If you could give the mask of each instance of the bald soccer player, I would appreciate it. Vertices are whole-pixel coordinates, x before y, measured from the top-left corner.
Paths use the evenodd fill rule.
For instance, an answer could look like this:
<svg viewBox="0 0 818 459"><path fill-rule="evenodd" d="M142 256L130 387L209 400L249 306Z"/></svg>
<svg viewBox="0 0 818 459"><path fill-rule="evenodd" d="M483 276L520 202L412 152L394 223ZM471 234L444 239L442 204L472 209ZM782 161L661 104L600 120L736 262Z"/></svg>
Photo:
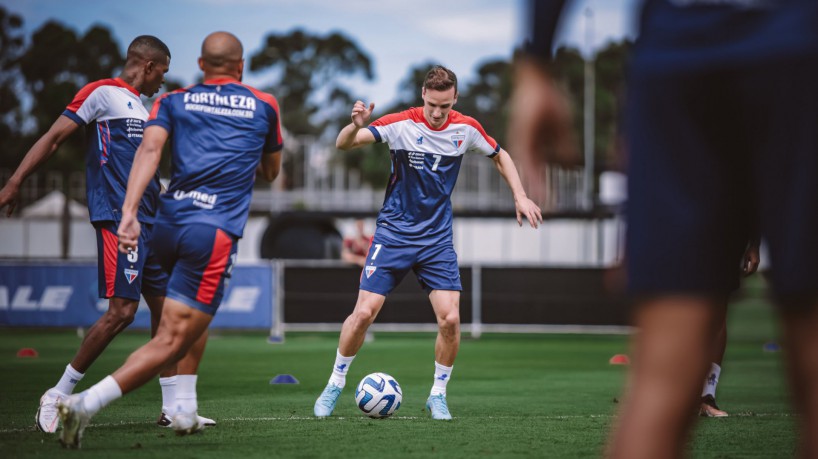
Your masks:
<svg viewBox="0 0 818 459"><path fill-rule="evenodd" d="M246 223L255 174L271 182L280 170L282 142L278 105L275 97L240 83L244 65L242 45L236 37L226 32L215 32L204 40L198 64L204 73L204 82L163 96L153 107L129 179L118 232L120 252L129 253L136 247L141 231L137 210L138 204L158 166L164 144L171 137L172 165L170 187L161 197L153 235L153 243L159 263L169 276L162 317L155 337L130 355L123 366L86 391L69 397L58 406L63 425L60 440L65 447L78 449L84 429L93 415L113 401L143 385L166 367L180 361L195 374L177 387L176 404L172 409L173 428L181 435L197 432L203 428L197 417L196 384L195 372L202 352L187 352L192 349L205 349L201 342L207 339L206 330L219 306L235 260L237 244Z"/></svg>

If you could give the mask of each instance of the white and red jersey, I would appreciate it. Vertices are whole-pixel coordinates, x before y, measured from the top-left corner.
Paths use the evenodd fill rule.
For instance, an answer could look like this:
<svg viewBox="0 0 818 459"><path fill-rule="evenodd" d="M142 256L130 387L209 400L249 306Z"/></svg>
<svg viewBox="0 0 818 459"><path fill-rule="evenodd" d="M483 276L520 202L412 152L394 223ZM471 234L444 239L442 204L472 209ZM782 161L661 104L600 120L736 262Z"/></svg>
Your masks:
<svg viewBox="0 0 818 459"><path fill-rule="evenodd" d="M456 182L463 155L471 150L493 158L501 149L494 139L487 135L480 124L474 119L452 110L445 124L437 129L431 127L425 119L422 107L416 107L399 113L387 115L373 122L368 128L373 134L377 142L383 142L389 145L392 162L392 172L387 186L385 200L377 220L378 226L387 228L393 235L412 243L434 243L452 237L452 207L450 198Z"/></svg>
<svg viewBox="0 0 818 459"><path fill-rule="evenodd" d="M139 92L120 78L111 78L89 83L80 90L62 114L82 126L87 126L86 173L86 188L90 221L119 221L127 184L135 153L142 139L144 126L149 114L140 100ZM140 222L153 223L156 211L160 188L158 172L146 190L139 205L138 216Z"/></svg>

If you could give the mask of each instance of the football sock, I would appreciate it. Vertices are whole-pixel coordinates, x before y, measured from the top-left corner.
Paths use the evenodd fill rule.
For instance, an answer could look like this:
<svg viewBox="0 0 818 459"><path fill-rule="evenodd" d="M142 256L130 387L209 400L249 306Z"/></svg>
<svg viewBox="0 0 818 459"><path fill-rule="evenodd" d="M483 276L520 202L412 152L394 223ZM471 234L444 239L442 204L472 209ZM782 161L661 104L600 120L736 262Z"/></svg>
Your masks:
<svg viewBox="0 0 818 459"><path fill-rule="evenodd" d="M192 413L197 412L197 398L196 389L197 375L177 375L177 382L175 398L173 405L175 412Z"/></svg>
<svg viewBox="0 0 818 459"><path fill-rule="evenodd" d="M72 394L76 385L83 378L84 374L79 372L73 368L70 362L66 367L64 373L57 384L54 388L60 392L67 394Z"/></svg>
<svg viewBox="0 0 818 459"><path fill-rule="evenodd" d="M177 375L169 377L160 377L159 382L162 394L162 407L166 414L171 414L171 410L173 409L176 396Z"/></svg>
<svg viewBox="0 0 818 459"><path fill-rule="evenodd" d="M721 369L719 365L715 363L711 363L711 368L707 375L704 386L702 394L703 397L709 395L715 398L716 389L719 380L720 374Z"/></svg>
<svg viewBox="0 0 818 459"><path fill-rule="evenodd" d="M446 386L450 379L453 366L448 367L440 364L435 361L435 365L434 382L431 391L431 395L446 395Z"/></svg>
<svg viewBox="0 0 818 459"><path fill-rule="evenodd" d="M105 378L84 392L83 404L86 411L92 416L101 409L122 396L122 391L115 379L110 375Z"/></svg>
<svg viewBox="0 0 818 459"><path fill-rule="evenodd" d="M336 352L336 357L331 376L329 382L341 388L345 387L346 377L349 367L355 356L346 357L341 355L339 349Z"/></svg>

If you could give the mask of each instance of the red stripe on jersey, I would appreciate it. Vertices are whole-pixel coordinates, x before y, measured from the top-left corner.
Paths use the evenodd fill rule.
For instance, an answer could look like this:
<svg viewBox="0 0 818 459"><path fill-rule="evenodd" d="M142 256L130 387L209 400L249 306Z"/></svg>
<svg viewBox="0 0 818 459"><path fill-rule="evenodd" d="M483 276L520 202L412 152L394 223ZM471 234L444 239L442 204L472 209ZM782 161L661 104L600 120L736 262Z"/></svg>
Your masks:
<svg viewBox="0 0 818 459"><path fill-rule="evenodd" d="M213 244L213 248L209 262L205 269L197 292L196 301L210 305L212 301L221 280L229 259L233 242L231 238L221 229L217 229Z"/></svg>
<svg viewBox="0 0 818 459"><path fill-rule="evenodd" d="M114 296L114 290L117 264L118 250L118 237L114 234L106 229L102 228L101 232L103 240L103 267L105 279L106 291L106 297L110 297Z"/></svg>
<svg viewBox="0 0 818 459"><path fill-rule="evenodd" d="M138 97L139 96L139 92L120 78L113 78L109 79L105 79L92 82L84 86L75 96L71 103L65 108L75 114L93 91L102 86L113 86L125 88Z"/></svg>
<svg viewBox="0 0 818 459"><path fill-rule="evenodd" d="M276 115L276 134L279 144L283 142L281 127L281 120L278 102L276 98L272 95L240 82L234 81L234 82L251 91L252 94L258 99L266 103L272 107Z"/></svg>

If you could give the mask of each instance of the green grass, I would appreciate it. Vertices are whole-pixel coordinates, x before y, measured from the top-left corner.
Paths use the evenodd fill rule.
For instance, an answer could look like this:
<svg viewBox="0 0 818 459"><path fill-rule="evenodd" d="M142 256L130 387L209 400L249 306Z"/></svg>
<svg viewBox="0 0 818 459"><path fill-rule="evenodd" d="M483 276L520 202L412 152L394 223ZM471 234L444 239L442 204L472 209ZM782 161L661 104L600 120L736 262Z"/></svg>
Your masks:
<svg viewBox="0 0 818 459"><path fill-rule="evenodd" d="M423 408L433 376L433 334L377 334L375 341L366 344L350 369L348 383L333 417L321 420L312 417L312 405L329 377L338 334L289 334L284 345L269 345L262 333L213 335L200 370L198 390L200 413L218 420L218 426L193 437L178 437L154 424L160 408L159 383L152 382L101 411L86 431L81 451L62 451L55 436L34 431L33 418L41 392L54 384L80 343L75 332L4 329L0 335L0 457L160 457L164 458L345 457L598 457L615 412L626 369L606 363L613 354L627 352L626 336L562 335L485 335L479 340L464 339L448 391L449 404L455 419L451 422L432 422ZM729 343L719 393L719 404L732 415L725 419L704 419L698 425L691 447L693 457L744 458L793 457L796 439L778 354L762 352L762 344L776 335L771 309L756 288L731 310ZM393 418L382 420L367 419L357 410L353 398L354 386L367 372L387 371L399 381L404 392L403 405ZM146 341L144 332L128 332L118 337L78 386L83 390L117 368L131 351ZM301 382L297 385L270 385L268 380L281 373L294 374ZM15 352L24 346L37 348L40 358L15 358Z"/></svg>

